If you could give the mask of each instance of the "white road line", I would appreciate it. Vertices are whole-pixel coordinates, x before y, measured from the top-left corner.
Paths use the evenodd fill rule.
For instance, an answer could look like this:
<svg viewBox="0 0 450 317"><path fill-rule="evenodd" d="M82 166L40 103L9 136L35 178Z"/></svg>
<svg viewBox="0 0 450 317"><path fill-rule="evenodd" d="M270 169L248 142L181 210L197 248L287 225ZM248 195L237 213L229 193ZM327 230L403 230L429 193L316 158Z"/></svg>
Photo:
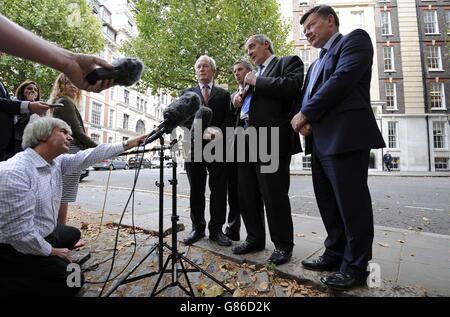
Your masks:
<svg viewBox="0 0 450 317"><path fill-rule="evenodd" d="M444 209L430 208L424 207L408 206L404 206L405 208L418 209L430 210L439 211L444 211Z"/></svg>

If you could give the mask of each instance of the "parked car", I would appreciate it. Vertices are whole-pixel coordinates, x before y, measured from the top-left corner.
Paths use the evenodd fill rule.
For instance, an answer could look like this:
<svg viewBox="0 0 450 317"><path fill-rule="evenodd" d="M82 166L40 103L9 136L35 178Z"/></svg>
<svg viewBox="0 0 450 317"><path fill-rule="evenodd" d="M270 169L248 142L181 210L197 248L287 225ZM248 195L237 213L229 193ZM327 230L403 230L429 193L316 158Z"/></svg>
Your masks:
<svg viewBox="0 0 450 317"><path fill-rule="evenodd" d="M128 161L128 165L130 169L138 168L139 164L139 160L136 160L136 157L131 157ZM149 159L145 158L143 158L141 166L141 168L152 168L152 163Z"/></svg>
<svg viewBox="0 0 450 317"><path fill-rule="evenodd" d="M85 178L88 176L89 176L89 171L90 170L86 169L84 170L83 170L80 176L80 182Z"/></svg>
<svg viewBox="0 0 450 317"><path fill-rule="evenodd" d="M158 157L153 157L151 160L152 168L159 168L160 166L160 158ZM164 160L164 167L172 167L173 163L172 164L172 160Z"/></svg>
<svg viewBox="0 0 450 317"><path fill-rule="evenodd" d="M109 170L121 169L125 169L125 170L129 169L129 166L127 162L124 158L120 157L115 157L115 158L103 160L93 165L94 170L107 169L105 170L111 169Z"/></svg>

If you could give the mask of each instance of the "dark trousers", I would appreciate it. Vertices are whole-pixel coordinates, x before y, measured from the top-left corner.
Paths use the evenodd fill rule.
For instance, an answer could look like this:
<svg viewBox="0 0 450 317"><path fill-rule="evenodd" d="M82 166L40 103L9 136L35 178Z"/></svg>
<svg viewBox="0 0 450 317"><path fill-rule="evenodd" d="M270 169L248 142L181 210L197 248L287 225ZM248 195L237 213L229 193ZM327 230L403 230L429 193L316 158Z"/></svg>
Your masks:
<svg viewBox="0 0 450 317"><path fill-rule="evenodd" d="M273 173L261 173L261 163L254 163L250 162L238 163L238 187L240 208L247 233L246 241L250 243L254 243L260 246L265 246L265 227L264 206L266 211L268 226L271 239L277 249L287 251L291 251L293 247L293 225L291 213L291 208L288 194L290 183L290 173L289 169L291 156L284 156L279 159L279 167L277 171Z"/></svg>
<svg viewBox="0 0 450 317"><path fill-rule="evenodd" d="M21 253L17 251L11 246L7 244L0 244L0 296L74 296L81 289L78 287L68 287L67 282L67 278L73 271L66 272L69 262L57 256L39 256ZM81 234L79 230L73 227L58 224L54 232L44 239L55 248L72 248L80 238ZM80 280L83 282L83 275Z"/></svg>
<svg viewBox="0 0 450 317"><path fill-rule="evenodd" d="M340 270L345 273L353 271L359 273L365 272L368 262L372 257L372 245L374 233L372 205L371 198L367 183L369 158L369 150L360 150L342 154L327 156L322 155L314 148L312 159L312 174L314 190L320 213L328 235L325 241L326 248L324 256L342 261Z"/></svg>
<svg viewBox="0 0 450 317"><path fill-rule="evenodd" d="M233 162L227 162L227 176L228 202L229 210L227 222L227 226L226 231L231 233L235 233L239 235L240 231L241 219L241 214L239 204L238 188L237 169L237 163Z"/></svg>
<svg viewBox="0 0 450 317"><path fill-rule="evenodd" d="M216 233L221 231L226 219L227 182L226 179L226 167L225 163L215 162L211 163L199 162L186 162L185 166L190 186L190 201L192 228L195 230L204 231L206 226L205 215L205 194L207 177L209 173L210 203L210 219L208 227L210 233Z"/></svg>

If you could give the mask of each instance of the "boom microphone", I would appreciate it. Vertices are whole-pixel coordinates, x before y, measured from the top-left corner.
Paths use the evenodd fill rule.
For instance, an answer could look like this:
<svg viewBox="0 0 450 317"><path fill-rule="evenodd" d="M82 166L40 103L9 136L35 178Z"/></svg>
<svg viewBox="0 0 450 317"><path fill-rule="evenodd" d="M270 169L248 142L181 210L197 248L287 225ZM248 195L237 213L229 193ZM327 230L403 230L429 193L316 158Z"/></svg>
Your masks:
<svg viewBox="0 0 450 317"><path fill-rule="evenodd" d="M212 110L210 108L202 106L199 109L196 113L194 119L190 128L191 132L193 131L194 127L201 124L202 131L203 131L207 128L208 128L211 123L212 118L213 114Z"/></svg>
<svg viewBox="0 0 450 317"><path fill-rule="evenodd" d="M201 102L200 97L196 93L192 92L187 92L178 99L172 103L165 109L163 113L164 121L155 129L149 134L148 138L144 141L144 145L149 143L161 137L164 133L168 134L172 132L172 130L178 126L182 126L189 122L199 109Z"/></svg>
<svg viewBox="0 0 450 317"><path fill-rule="evenodd" d="M113 69L108 69L101 67L97 68L92 71L86 76L86 80L91 84L95 84L98 80L113 79L115 84L125 86L131 86L140 79L144 66L143 62L136 58L122 58L112 63L114 67Z"/></svg>

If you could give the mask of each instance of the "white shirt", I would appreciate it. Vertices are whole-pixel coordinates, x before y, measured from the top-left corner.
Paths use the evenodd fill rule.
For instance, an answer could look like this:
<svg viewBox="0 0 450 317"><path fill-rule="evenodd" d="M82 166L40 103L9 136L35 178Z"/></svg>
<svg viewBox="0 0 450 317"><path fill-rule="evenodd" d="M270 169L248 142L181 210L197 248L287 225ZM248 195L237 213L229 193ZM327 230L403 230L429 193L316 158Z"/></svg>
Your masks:
<svg viewBox="0 0 450 317"><path fill-rule="evenodd" d="M102 144L90 149L73 154L65 154L58 157L50 164L46 161L33 149L29 148L4 162L0 162L0 243L9 244L21 253L45 256L50 255L52 247L44 238L54 231L57 223L57 219L62 193L62 175L84 169L101 160L115 156L124 151L122 143L116 144Z"/></svg>

